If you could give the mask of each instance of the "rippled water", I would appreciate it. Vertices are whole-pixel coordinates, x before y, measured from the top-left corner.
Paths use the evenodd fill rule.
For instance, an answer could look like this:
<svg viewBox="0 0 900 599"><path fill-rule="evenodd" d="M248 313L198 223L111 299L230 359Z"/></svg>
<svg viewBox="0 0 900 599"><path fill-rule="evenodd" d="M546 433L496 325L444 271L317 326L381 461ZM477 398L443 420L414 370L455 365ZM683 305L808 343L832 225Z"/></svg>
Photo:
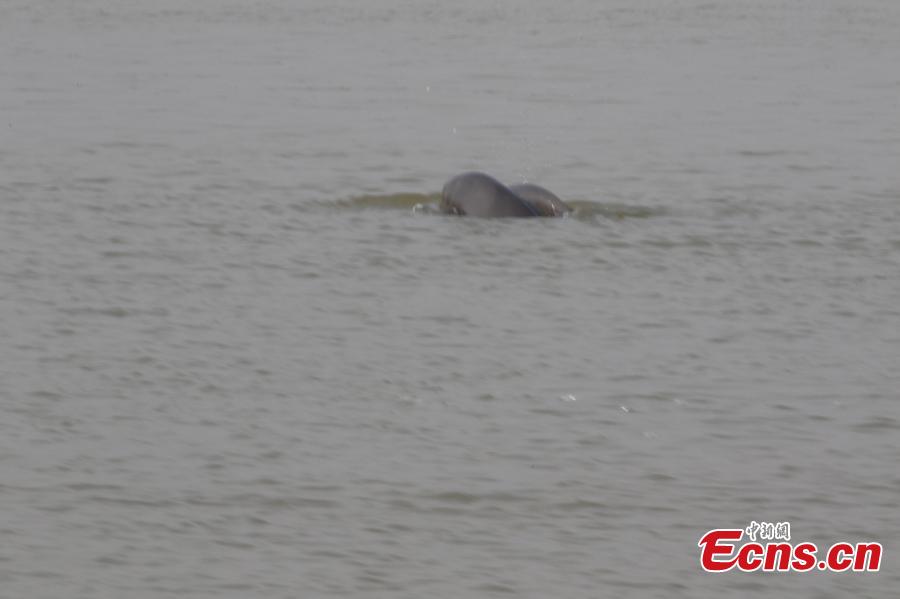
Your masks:
<svg viewBox="0 0 900 599"><path fill-rule="evenodd" d="M0 10L0 597L716 597L721 596L886 597L897 589L900 548L900 303L900 6L893 1L599 2L176 2L11 0ZM795 542L880 541L885 548L878 574L704 574L696 541L710 528L742 528L752 520L790 521ZM572 219L480 220L439 216L428 209L447 177L475 167L508 181L539 182L579 208Z"/></svg>

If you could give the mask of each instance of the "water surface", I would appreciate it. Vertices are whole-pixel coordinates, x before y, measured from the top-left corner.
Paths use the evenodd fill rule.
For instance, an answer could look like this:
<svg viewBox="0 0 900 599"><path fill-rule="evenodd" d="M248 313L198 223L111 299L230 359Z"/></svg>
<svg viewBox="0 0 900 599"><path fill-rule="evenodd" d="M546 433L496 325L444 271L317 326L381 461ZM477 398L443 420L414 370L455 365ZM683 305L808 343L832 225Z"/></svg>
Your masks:
<svg viewBox="0 0 900 599"><path fill-rule="evenodd" d="M0 597L743 597L762 593L799 597L885 597L897 586L900 425L900 173L900 7L893 2L454 2L81 2L11 1L0 14ZM879 574L703 574L697 539L712 527L745 527L751 520L790 521L797 542L880 541L886 550ZM580 207L575 218L519 221L450 218L423 211L450 175L482 169L507 182L538 182Z"/></svg>

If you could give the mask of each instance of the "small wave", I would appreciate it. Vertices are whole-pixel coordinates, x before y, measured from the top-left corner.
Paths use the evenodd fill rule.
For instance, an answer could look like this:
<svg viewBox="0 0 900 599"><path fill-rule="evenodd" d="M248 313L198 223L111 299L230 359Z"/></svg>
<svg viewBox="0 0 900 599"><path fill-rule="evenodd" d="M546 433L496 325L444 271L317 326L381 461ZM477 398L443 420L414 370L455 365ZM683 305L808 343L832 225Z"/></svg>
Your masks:
<svg viewBox="0 0 900 599"><path fill-rule="evenodd" d="M390 194L367 194L339 200L321 202L321 204L342 209L355 210L389 209L396 210L412 210L416 212L429 214L438 213L437 206L442 195L438 192L427 193L401 192ZM588 219L599 217L615 220L642 218L649 218L666 214L666 210L662 207L591 201L587 200L566 201L573 209L572 217L578 219Z"/></svg>
<svg viewBox="0 0 900 599"><path fill-rule="evenodd" d="M886 416L881 416L877 417L873 417L863 422L857 424L852 427L856 432L867 433L879 433L900 430L900 421L894 418Z"/></svg>
<svg viewBox="0 0 900 599"><path fill-rule="evenodd" d="M332 205L342 208L355 210L378 209L400 209L411 210L419 205L436 204L440 199L440 193L433 193L427 194L411 193L377 194L367 194L333 202Z"/></svg>

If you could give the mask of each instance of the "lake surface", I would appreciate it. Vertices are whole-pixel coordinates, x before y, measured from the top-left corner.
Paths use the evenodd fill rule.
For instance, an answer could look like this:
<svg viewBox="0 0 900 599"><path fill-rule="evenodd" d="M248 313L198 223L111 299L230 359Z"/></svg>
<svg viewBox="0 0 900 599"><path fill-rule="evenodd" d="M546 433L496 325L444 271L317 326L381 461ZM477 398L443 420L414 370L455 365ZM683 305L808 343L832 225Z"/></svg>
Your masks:
<svg viewBox="0 0 900 599"><path fill-rule="evenodd" d="M886 597L900 584L900 3L884 1L606 1L602 2L224 1L6 0L0 13L0 596L9 598L392 597ZM885 549L880 573L707 574L700 569L698 539L712 528L742 528L752 521L790 522L793 542L880 541ZM449 176L482 169L507 182L539 182L579 208L571 219L481 220L436 215L429 207Z"/></svg>

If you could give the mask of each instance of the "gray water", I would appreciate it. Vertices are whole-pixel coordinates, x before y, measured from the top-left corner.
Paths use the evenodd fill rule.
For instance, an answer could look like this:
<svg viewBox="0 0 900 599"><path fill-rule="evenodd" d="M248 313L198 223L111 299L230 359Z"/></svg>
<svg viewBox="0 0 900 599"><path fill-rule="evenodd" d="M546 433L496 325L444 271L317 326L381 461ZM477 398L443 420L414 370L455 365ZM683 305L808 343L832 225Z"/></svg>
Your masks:
<svg viewBox="0 0 900 599"><path fill-rule="evenodd" d="M892 0L463 2L5 0L0 12L0 597L305 597L887 597L900 586L900 5ZM885 547L880 573L705 574L696 541L711 528L742 528L752 521L789 521L794 542L880 541ZM447 178L469 168L546 186L579 208L572 219L476 220L435 215L428 207Z"/></svg>

